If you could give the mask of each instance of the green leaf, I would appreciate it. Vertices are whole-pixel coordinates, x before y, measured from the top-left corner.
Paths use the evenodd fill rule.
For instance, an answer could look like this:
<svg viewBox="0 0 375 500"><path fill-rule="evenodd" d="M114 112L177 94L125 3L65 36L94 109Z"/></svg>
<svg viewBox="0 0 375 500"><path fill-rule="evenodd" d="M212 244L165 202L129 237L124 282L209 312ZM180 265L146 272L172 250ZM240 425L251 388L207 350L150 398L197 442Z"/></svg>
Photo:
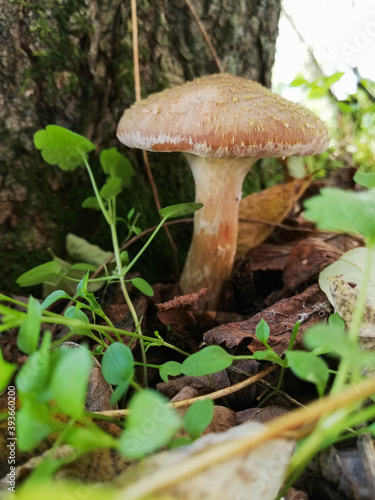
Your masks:
<svg viewBox="0 0 375 500"><path fill-rule="evenodd" d="M89 271L94 272L96 271L98 266L96 266L96 265L83 262L79 262L81 263L76 263L72 265L71 265L70 269L72 270Z"/></svg>
<svg viewBox="0 0 375 500"><path fill-rule="evenodd" d="M324 86L328 88L329 88L335 83L341 79L344 74L344 72L337 72L333 74L324 78Z"/></svg>
<svg viewBox="0 0 375 500"><path fill-rule="evenodd" d="M110 345L105 352L102 359L102 367L103 375L107 382L113 385L118 385L125 381L129 384L131 382L134 375L134 359L131 350L124 344L117 342Z"/></svg>
<svg viewBox="0 0 375 500"><path fill-rule="evenodd" d="M122 251L120 255L121 262L124 264L128 264L129 262L130 261L128 252L125 250L126 251Z"/></svg>
<svg viewBox="0 0 375 500"><path fill-rule="evenodd" d="M88 292L87 288L88 286L89 271L88 273L87 271L85 275L82 279L78 284L77 287L77 296L80 297L85 298Z"/></svg>
<svg viewBox="0 0 375 500"><path fill-rule="evenodd" d="M58 261L54 260L41 265L34 268L22 274L17 280L17 284L22 287L37 285L54 278L60 271L60 265Z"/></svg>
<svg viewBox="0 0 375 500"><path fill-rule="evenodd" d="M309 84L309 82L301 75L297 75L294 79L290 84L291 87L299 87L303 85Z"/></svg>
<svg viewBox="0 0 375 500"><path fill-rule="evenodd" d="M197 401L190 406L184 416L183 421L183 425L185 429L193 439L197 439L207 427L211 422L213 417L214 411L214 402L208 398L200 401Z"/></svg>
<svg viewBox="0 0 375 500"><path fill-rule="evenodd" d="M17 344L20 350L27 354L31 354L37 349L40 333L42 309L40 303L30 295L29 299L27 311L25 319L22 324L20 328L17 340Z"/></svg>
<svg viewBox="0 0 375 500"><path fill-rule="evenodd" d="M367 239L370 245L375 245L375 189L357 193L346 191L336 188L323 188L320 195L311 198L305 202L305 217L310 220L316 222L319 229L324 230L339 232L359 233Z"/></svg>
<svg viewBox="0 0 375 500"><path fill-rule="evenodd" d="M63 170L74 170L84 163L84 158L87 159L87 153L95 149L94 144L84 137L59 126L53 125L48 125L45 130L40 130L34 134L34 143L37 149L41 150L43 159L50 165L57 165Z"/></svg>
<svg viewBox="0 0 375 500"><path fill-rule="evenodd" d="M301 379L312 383L316 385L320 397L323 396L324 392L329 376L328 368L325 362L320 358L315 356L311 353L300 351L288 351L286 354L286 358L289 365L294 374Z"/></svg>
<svg viewBox="0 0 375 500"><path fill-rule="evenodd" d="M345 323L338 313L334 313L329 316L329 325L338 331L344 331L345 327Z"/></svg>
<svg viewBox="0 0 375 500"><path fill-rule="evenodd" d="M121 183L121 187L128 187L131 183L131 179L134 175L134 170L132 165L130 161L118 152L116 148L110 148L102 151L100 155L100 160L104 173L112 178L116 178L120 179Z"/></svg>
<svg viewBox="0 0 375 500"><path fill-rule="evenodd" d="M74 334L81 335L86 335L90 331L88 327L84 326L89 324L89 319L85 313L80 309L80 302L74 306L70 306L65 310L64 315L66 317L80 320L82 323L82 325L71 328L69 324L68 327Z"/></svg>
<svg viewBox="0 0 375 500"><path fill-rule="evenodd" d="M130 413L126 421L126 428L120 439L119 446L120 450L126 457L138 459L166 445L179 429L181 421L176 411L172 408L167 406L167 400L161 395L155 391L146 389L135 394L131 400L128 406Z"/></svg>
<svg viewBox="0 0 375 500"><path fill-rule="evenodd" d="M259 360L264 360L279 364L280 366L284 366L285 364L282 359L278 356L276 352L275 353L272 349L268 349L265 351L255 351L253 355L254 359Z"/></svg>
<svg viewBox="0 0 375 500"><path fill-rule="evenodd" d="M173 218L187 215L196 211L203 207L203 203L196 203L190 202L192 203L186 203L178 204L166 207L158 211L160 215L165 218Z"/></svg>
<svg viewBox="0 0 375 500"><path fill-rule="evenodd" d="M21 408L17 413L16 419L17 437L17 443L20 450L25 451L30 451L38 444L50 434L58 428L58 426L51 417L48 407L37 403L30 398L23 398Z"/></svg>
<svg viewBox="0 0 375 500"><path fill-rule="evenodd" d="M19 372L16 379L17 387L19 391L28 395L35 394L35 399L45 391L49 377L51 362L50 364L51 333L46 331L40 349L32 354L28 359Z"/></svg>
<svg viewBox="0 0 375 500"><path fill-rule="evenodd" d="M17 364L12 364L4 360L1 349L0 350L0 393L5 390L9 383L13 374L17 368Z"/></svg>
<svg viewBox="0 0 375 500"><path fill-rule="evenodd" d="M353 178L356 183L369 189L374 188L375 186L375 173L363 172L359 172L357 171L354 176Z"/></svg>
<svg viewBox="0 0 375 500"><path fill-rule="evenodd" d="M124 381L115 387L111 396L110 401L110 405L113 405L117 403L126 393L130 384L126 381Z"/></svg>
<svg viewBox="0 0 375 500"><path fill-rule="evenodd" d="M85 402L88 383L88 379L92 364L92 360L89 351L85 348L81 347L75 348L60 347L61 350L52 374L50 384L50 388L52 396L60 409L65 413L75 418L79 418L83 416Z"/></svg>
<svg viewBox="0 0 375 500"><path fill-rule="evenodd" d="M352 361L356 356L356 344L353 344L342 330L341 328L335 328L329 325L321 324L317 324L308 329L303 338L304 344L311 350L320 348L331 355L341 357Z"/></svg>
<svg viewBox="0 0 375 500"><path fill-rule="evenodd" d="M188 445L192 443L192 438L188 436L180 436L175 439L171 440L167 445L169 449L173 449Z"/></svg>
<svg viewBox="0 0 375 500"><path fill-rule="evenodd" d="M149 284L148 282L141 278L135 278L131 280L130 280L135 287L143 293L148 296L153 296L154 292L152 288Z"/></svg>
<svg viewBox="0 0 375 500"><path fill-rule="evenodd" d="M270 329L268 325L264 319L262 318L260 322L258 324L256 328L256 338L262 343L266 346L268 347L268 346L267 342L270 335Z"/></svg>
<svg viewBox="0 0 375 500"><path fill-rule="evenodd" d="M96 197L88 197L81 203L82 208L89 208L101 211L101 208L98 201Z"/></svg>
<svg viewBox="0 0 375 500"><path fill-rule="evenodd" d="M42 309L46 309L51 305L57 301L64 298L65 299L71 299L71 298L65 291L61 290L56 290L46 297L44 301L42 302L41 307Z"/></svg>
<svg viewBox="0 0 375 500"><path fill-rule="evenodd" d="M74 427L65 432L64 433L64 441L81 451L88 452L92 450L108 448L117 448L117 441L111 436L99 428L97 427L86 428Z"/></svg>
<svg viewBox="0 0 375 500"><path fill-rule="evenodd" d="M120 178L115 177L113 178L108 178L106 182L102 188L100 192L100 196L104 199L106 200L110 200L120 194L122 190L122 182Z"/></svg>
<svg viewBox="0 0 375 500"><path fill-rule="evenodd" d="M212 374L228 368L232 363L232 356L219 346L208 346L191 355L183 361L182 365L183 373L189 376L200 376Z"/></svg>
<svg viewBox="0 0 375 500"><path fill-rule="evenodd" d="M326 96L328 92L328 89L324 87L315 87L310 90L308 94L308 98L311 99L320 98Z"/></svg>
<svg viewBox="0 0 375 500"><path fill-rule="evenodd" d="M86 324L89 324L89 319L85 313L80 309L82 303L78 303L74 306L70 306L65 310L64 315L65 317L77 319L81 321Z"/></svg>
<svg viewBox="0 0 375 500"><path fill-rule="evenodd" d="M160 376L164 382L168 382L168 376L177 376L183 373L181 363L179 363L175 361L168 361L159 367L159 372Z"/></svg>

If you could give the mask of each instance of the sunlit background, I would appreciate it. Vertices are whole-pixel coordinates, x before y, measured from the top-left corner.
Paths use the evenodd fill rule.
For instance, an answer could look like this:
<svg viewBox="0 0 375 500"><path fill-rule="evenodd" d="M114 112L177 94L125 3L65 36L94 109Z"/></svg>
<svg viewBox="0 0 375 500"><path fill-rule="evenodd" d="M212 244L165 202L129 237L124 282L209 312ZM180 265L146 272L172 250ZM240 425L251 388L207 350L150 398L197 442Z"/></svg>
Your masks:
<svg viewBox="0 0 375 500"><path fill-rule="evenodd" d="M356 70L361 77L375 81L375 0L283 0L282 4L283 8L279 26L280 31L277 43L276 58L273 74L273 85L275 90L292 100L301 100L299 89L286 88L300 71L307 79L319 76L320 71L327 76L339 71L346 73L335 85L333 89L337 98L345 99L348 93L355 92L357 79Z"/></svg>

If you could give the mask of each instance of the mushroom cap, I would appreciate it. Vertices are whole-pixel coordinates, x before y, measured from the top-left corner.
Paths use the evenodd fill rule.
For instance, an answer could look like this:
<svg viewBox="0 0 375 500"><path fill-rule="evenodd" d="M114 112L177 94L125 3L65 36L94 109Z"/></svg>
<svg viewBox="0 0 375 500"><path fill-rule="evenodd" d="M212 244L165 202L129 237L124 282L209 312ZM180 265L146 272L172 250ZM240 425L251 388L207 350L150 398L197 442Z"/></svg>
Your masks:
<svg viewBox="0 0 375 500"><path fill-rule="evenodd" d="M257 83L247 79L230 74L218 74L203 77L176 87L154 94L130 107L123 115L118 125L117 136L120 141L129 147L155 151L181 151L204 157L225 158L304 156L320 153L327 149L329 142L328 132L323 122L307 109L299 105L289 101Z"/></svg>

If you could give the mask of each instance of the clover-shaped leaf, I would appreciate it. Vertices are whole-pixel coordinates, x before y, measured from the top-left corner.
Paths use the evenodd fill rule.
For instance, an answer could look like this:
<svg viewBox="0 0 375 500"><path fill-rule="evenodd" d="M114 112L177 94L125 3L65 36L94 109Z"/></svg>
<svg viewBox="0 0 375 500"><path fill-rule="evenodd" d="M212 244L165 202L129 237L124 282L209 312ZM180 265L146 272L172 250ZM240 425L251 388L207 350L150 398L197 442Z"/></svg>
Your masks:
<svg viewBox="0 0 375 500"><path fill-rule="evenodd" d="M88 152L95 150L94 144L84 137L57 125L48 125L45 130L40 130L34 134L34 143L37 149L41 150L42 157L49 165L58 165L61 169L66 171L70 170L74 170L79 166L83 164Z"/></svg>

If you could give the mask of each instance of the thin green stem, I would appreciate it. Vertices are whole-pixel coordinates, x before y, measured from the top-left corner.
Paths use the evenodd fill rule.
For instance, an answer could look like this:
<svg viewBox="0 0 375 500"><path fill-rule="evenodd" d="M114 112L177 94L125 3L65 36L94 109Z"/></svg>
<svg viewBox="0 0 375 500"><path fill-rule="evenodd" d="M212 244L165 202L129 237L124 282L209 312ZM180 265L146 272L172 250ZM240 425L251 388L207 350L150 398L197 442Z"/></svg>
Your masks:
<svg viewBox="0 0 375 500"><path fill-rule="evenodd" d="M160 222L151 235L145 244L140 251L127 266L124 272L124 274L128 273L129 271L144 252L152 241L164 223L164 222L168 219L164 217Z"/></svg>
<svg viewBox="0 0 375 500"><path fill-rule="evenodd" d="M112 220L110 214L104 205L103 201L101 197L93 174L90 166L84 154L82 157L90 178L91 183L97 200L100 208L108 224L110 225L112 224Z"/></svg>
<svg viewBox="0 0 375 500"><path fill-rule="evenodd" d="M119 276L120 284L124 297L127 304L130 312L132 316L135 327L136 332L139 332L141 336L142 334L140 323L136 312L127 290L123 271L122 270L122 264L121 259L120 250L116 228L116 222L110 225L113 245L117 270ZM144 344L142 339L140 337L140 343L142 360L145 365L147 362L146 354ZM147 367L144 366L143 373L144 383L147 387Z"/></svg>

